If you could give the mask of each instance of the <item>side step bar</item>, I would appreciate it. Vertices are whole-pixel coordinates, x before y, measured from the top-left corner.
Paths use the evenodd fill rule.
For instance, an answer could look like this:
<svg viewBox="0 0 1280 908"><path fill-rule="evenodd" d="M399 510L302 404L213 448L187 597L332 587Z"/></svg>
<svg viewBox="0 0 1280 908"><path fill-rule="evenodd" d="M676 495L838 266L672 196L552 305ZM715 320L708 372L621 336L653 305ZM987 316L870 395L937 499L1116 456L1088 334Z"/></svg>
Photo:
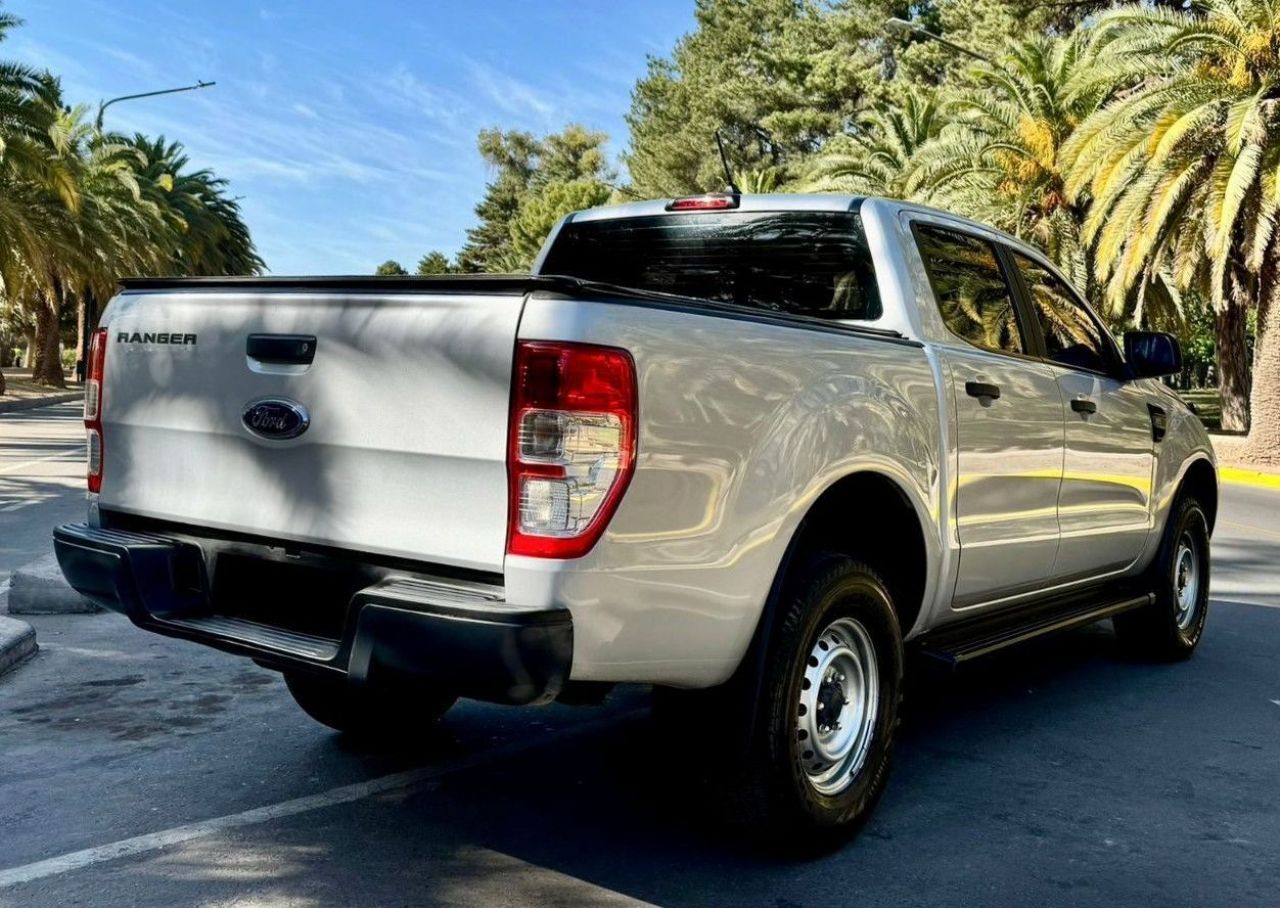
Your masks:
<svg viewBox="0 0 1280 908"><path fill-rule="evenodd" d="M1152 592L1109 600L1075 600L1060 604L1030 607L984 616L941 628L920 641L922 654L951 667L1047 635L1087 626L1121 613L1151 604L1155 600Z"/></svg>

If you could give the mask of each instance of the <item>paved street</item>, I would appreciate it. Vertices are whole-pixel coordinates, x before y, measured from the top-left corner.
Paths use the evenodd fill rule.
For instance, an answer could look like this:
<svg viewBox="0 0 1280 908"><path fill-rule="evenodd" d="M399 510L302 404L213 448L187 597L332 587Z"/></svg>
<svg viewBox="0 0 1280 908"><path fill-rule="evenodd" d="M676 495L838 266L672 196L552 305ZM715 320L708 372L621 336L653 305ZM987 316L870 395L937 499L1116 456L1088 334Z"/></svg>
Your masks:
<svg viewBox="0 0 1280 908"><path fill-rule="evenodd" d="M464 702L418 749L390 755L362 751L302 716L273 672L210 650L137 632L114 615L35 618L41 654L0 682L0 908L87 905L177 906L492 905L591 903L750 906L848 905L1275 906L1280 842L1280 493L1227 486L1215 541L1214 599L1205 640L1194 659L1176 667L1135 664L1116 657L1110 628L1091 629L985 662L949 678L920 680L911 689L898 763L883 802L858 841L829 857L799 864L769 860L729 844L724 832L706 821L678 759L714 765L720 745L713 722L677 756L654 743L643 690L621 690L601 708L516 710ZM0 573L47 551L49 527L82 513L81 431L75 404L0 417Z"/></svg>
<svg viewBox="0 0 1280 908"><path fill-rule="evenodd" d="M42 408L0 415L0 589L11 571L50 551L49 529L56 524L80 518L84 512L84 434L81 403L75 401Z"/></svg>

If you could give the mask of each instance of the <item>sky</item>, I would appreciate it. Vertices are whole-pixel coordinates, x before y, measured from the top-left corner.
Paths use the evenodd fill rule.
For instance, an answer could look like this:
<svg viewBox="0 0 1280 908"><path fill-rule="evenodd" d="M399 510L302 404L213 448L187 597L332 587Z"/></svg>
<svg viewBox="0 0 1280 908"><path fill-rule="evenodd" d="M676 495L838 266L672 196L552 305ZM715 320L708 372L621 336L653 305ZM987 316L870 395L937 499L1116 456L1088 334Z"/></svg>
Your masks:
<svg viewBox="0 0 1280 908"><path fill-rule="evenodd" d="M195 92L124 102L106 109L107 129L164 135L185 145L195 167L209 167L230 181L262 256L273 274L370 274L379 263L392 257L411 269L427 250L458 251L489 176L475 146L478 130L493 126L545 134L574 121L609 133L611 155L626 148L629 94L649 55L665 56L693 23L693 0L310 0L167 0L4 0L2 7L26 21L0 49L0 59L18 59L60 74L68 102L97 104L103 98L212 80L217 86Z"/></svg>

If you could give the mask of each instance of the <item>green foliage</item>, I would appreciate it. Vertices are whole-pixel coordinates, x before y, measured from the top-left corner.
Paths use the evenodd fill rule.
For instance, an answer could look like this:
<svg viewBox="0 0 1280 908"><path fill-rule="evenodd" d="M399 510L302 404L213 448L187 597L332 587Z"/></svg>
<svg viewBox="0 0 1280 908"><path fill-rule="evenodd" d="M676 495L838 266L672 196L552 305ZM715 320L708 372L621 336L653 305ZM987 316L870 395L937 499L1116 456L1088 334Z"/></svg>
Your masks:
<svg viewBox="0 0 1280 908"><path fill-rule="evenodd" d="M454 273L458 270L446 255L436 250L432 250L420 258L416 268L416 274L424 276L435 275L442 275Z"/></svg>
<svg viewBox="0 0 1280 908"><path fill-rule="evenodd" d="M61 385L58 350L60 326L74 301L91 303L107 299L122 275L254 274L263 269L236 201L228 195L226 182L206 170L192 170L180 144L140 136L128 137L102 132L91 125L85 105L68 106L56 76L11 62L0 61L0 238L0 302L10 338L14 326L34 326L37 334L36 379ZM0 12L0 42L21 22Z"/></svg>
<svg viewBox="0 0 1280 908"><path fill-rule="evenodd" d="M510 225L511 247L520 266L517 270L527 272L548 234L558 221L571 212L594 207L606 203L612 190L601 182L590 179L551 181L523 199Z"/></svg>
<svg viewBox="0 0 1280 908"><path fill-rule="evenodd" d="M407 270L397 261L388 259L376 267L374 274L378 276L404 276L408 274Z"/></svg>
<svg viewBox="0 0 1280 908"><path fill-rule="evenodd" d="M1066 151L1073 171L1067 189L1074 197L1091 203L1084 238L1096 247L1099 268L1111 299L1118 304L1157 274L1167 273L1180 288L1204 287L1217 308L1251 304L1267 289L1258 284L1277 256L1276 220L1280 218L1280 11L1280 0L1213 0L1192 14L1129 5L1102 16L1092 31L1100 59L1092 79L1124 88L1118 99L1080 125Z"/></svg>
<svg viewBox="0 0 1280 908"><path fill-rule="evenodd" d="M698 0L695 30L680 40L669 58L650 58L647 75L636 84L628 117L632 145L625 158L635 190L644 197L669 197L723 188L724 178L713 133L720 129L734 173L762 168L779 168L787 178L802 158L845 130L880 79L881 56L872 38L880 35L881 25L896 4L880 2L830 6L812 0Z"/></svg>
<svg viewBox="0 0 1280 908"><path fill-rule="evenodd" d="M584 181L600 186L606 197L616 174L609 165L603 149L607 136L572 123L562 131L539 139L527 132L490 130L481 131L478 142L480 153L495 174L475 210L479 223L468 231L466 242L457 257L458 267L465 272L526 271L534 255L525 253L530 240L527 233L522 237L522 251L516 250L513 229L525 203L542 194L550 184L565 184ZM536 217L530 214L523 222L522 230L531 229ZM546 211L546 203L538 203L539 211Z"/></svg>

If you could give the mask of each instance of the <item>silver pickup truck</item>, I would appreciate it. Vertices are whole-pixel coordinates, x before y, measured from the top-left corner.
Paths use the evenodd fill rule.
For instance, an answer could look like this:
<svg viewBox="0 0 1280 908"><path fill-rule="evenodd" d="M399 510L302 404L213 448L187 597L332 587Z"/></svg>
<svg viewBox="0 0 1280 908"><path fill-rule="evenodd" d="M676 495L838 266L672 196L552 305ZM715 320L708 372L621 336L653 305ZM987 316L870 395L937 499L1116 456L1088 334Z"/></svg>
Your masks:
<svg viewBox="0 0 1280 908"><path fill-rule="evenodd" d="M149 631L208 644L281 671L301 707L343 731L412 730L438 719L459 696L514 704L589 699L615 682L652 683L660 712L692 734L690 757L760 830L825 842L855 830L885 786L909 654L953 665L1044 634L1111 618L1122 647L1160 660L1188 657L1204 630L1217 485L1213 452L1198 419L1155 378L1179 369L1177 342L1163 333L1128 333L1122 353L1105 327L1042 254L1001 233L939 211L882 199L725 194L600 208L568 216L551 236L531 276L127 280L94 333L86 400L89 520L54 532L61 569L75 588Z"/></svg>

